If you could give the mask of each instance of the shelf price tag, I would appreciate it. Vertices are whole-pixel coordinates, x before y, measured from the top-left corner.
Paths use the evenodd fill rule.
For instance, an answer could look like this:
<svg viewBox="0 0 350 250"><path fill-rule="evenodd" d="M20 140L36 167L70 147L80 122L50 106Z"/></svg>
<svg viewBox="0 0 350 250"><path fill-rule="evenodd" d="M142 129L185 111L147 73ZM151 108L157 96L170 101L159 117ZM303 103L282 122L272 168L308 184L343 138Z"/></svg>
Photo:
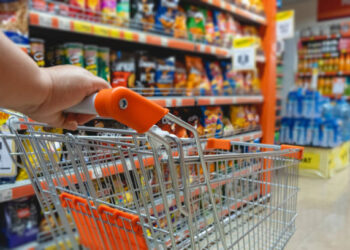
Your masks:
<svg viewBox="0 0 350 250"><path fill-rule="evenodd" d="M92 32L92 25L90 23L81 21L74 21L73 26L74 27L74 31L85 33L91 34Z"/></svg>
<svg viewBox="0 0 350 250"><path fill-rule="evenodd" d="M253 37L245 37L241 38L235 38L233 42L233 68L235 71L250 70L255 70L256 68L256 39Z"/></svg>
<svg viewBox="0 0 350 250"><path fill-rule="evenodd" d="M95 25L94 27L93 25L94 33L94 34L105 37L109 37L109 28L106 27L101 25Z"/></svg>
<svg viewBox="0 0 350 250"><path fill-rule="evenodd" d="M276 26L277 39L279 40L293 38L294 36L294 10L290 10L288 11L278 12L276 16L277 21Z"/></svg>

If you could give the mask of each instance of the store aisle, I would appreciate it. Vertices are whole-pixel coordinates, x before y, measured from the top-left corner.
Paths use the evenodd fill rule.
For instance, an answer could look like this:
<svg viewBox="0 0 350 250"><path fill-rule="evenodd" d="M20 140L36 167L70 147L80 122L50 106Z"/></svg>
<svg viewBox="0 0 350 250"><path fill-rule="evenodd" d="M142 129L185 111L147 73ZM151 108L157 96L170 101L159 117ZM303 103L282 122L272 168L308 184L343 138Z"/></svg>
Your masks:
<svg viewBox="0 0 350 250"><path fill-rule="evenodd" d="M350 249L350 171L348 167L346 170L336 173L334 177L328 180L313 179L302 177L299 178L299 184L300 190L298 200L298 216L296 224L297 229L295 234L287 245L286 250L306 250L341 249Z"/></svg>

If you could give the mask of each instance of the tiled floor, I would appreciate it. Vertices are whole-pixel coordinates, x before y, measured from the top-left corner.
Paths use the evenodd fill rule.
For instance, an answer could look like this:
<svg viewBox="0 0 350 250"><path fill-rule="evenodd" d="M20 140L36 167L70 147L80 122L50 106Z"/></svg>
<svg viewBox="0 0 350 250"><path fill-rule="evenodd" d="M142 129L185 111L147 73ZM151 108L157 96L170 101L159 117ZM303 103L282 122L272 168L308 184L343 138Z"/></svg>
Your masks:
<svg viewBox="0 0 350 250"><path fill-rule="evenodd" d="M296 232L287 245L286 250L311 250L338 249L336 250L350 249L350 171L348 167L347 169L337 173L329 180L314 179L299 177L299 184L300 190L298 200L298 215L296 223Z"/></svg>

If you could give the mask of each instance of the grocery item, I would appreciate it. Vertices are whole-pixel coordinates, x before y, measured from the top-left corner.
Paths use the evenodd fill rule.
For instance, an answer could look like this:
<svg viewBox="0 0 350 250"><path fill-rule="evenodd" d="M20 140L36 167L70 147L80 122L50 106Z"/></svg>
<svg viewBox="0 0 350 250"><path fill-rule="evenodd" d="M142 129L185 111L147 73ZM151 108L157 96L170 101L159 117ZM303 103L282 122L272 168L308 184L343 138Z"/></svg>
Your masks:
<svg viewBox="0 0 350 250"><path fill-rule="evenodd" d="M85 67L88 71L97 76L98 74L98 47L95 45L85 45L84 47L84 51Z"/></svg>
<svg viewBox="0 0 350 250"><path fill-rule="evenodd" d="M84 66L84 62L83 51L84 45L81 43L65 43L64 46L66 59L65 57L65 63L73 65L82 67ZM61 52L60 50L59 53Z"/></svg>
<svg viewBox="0 0 350 250"><path fill-rule="evenodd" d="M154 28L155 20L155 1L153 0L134 0L132 8L132 16L136 23L134 24L138 27L140 27L144 30L150 30Z"/></svg>
<svg viewBox="0 0 350 250"><path fill-rule="evenodd" d="M188 34L188 38L193 41L204 41L205 29L205 17L204 15L205 11L204 11L198 7L193 5L189 5L187 8L187 22Z"/></svg>
<svg viewBox="0 0 350 250"><path fill-rule="evenodd" d="M179 6L177 10L175 15L174 28L174 37L179 38L186 38L188 37L187 28L187 18L185 10L183 8Z"/></svg>
<svg viewBox="0 0 350 250"><path fill-rule="evenodd" d="M223 93L223 85L224 80L222 72L220 67L219 62L215 61L217 62L206 62L206 71L211 84L211 88L212 94L216 96L218 95L222 95Z"/></svg>
<svg viewBox="0 0 350 250"><path fill-rule="evenodd" d="M249 127L249 124L246 119L245 113L244 106L230 106L230 112L231 122L235 130L240 130L245 129Z"/></svg>
<svg viewBox="0 0 350 250"><path fill-rule="evenodd" d="M30 55L34 60L39 67L44 67L45 65L45 56L44 58L45 52L45 41L42 39L35 38L31 38L30 41Z"/></svg>
<svg viewBox="0 0 350 250"><path fill-rule="evenodd" d="M187 85L188 90L189 90L188 94L203 95L210 95L211 91L210 87L210 83L207 77L203 64L202 59L198 57L187 56L185 57L187 72L188 72Z"/></svg>
<svg viewBox="0 0 350 250"><path fill-rule="evenodd" d="M134 55L130 53L126 53L119 51L118 50L116 59L113 63L112 70L112 74L113 78L111 83L112 87L116 87L120 86L124 87L135 88L135 67L136 69L135 62L135 57Z"/></svg>
<svg viewBox="0 0 350 250"><path fill-rule="evenodd" d="M222 136L222 131L223 127L222 120L222 112L221 107L217 106L213 107L201 107L202 113L202 123L204 127L204 134L207 136L213 136L218 137Z"/></svg>
<svg viewBox="0 0 350 250"><path fill-rule="evenodd" d="M108 82L110 82L110 71L109 64L110 62L109 57L110 53L110 49L106 47L99 47L98 50L98 76L102 78Z"/></svg>
<svg viewBox="0 0 350 250"><path fill-rule="evenodd" d="M233 95L235 92L236 85L235 76L235 72L234 72L232 67L232 63L228 61L221 61L221 63L220 63L223 74L223 91L224 95Z"/></svg>
<svg viewBox="0 0 350 250"><path fill-rule="evenodd" d="M73 17L80 17L84 14L85 8L85 0L69 0L69 15Z"/></svg>
<svg viewBox="0 0 350 250"><path fill-rule="evenodd" d="M215 34L216 26L214 25L214 21L212 11L208 10L206 10L206 14L205 29L205 42L209 44L214 44L216 39Z"/></svg>
<svg viewBox="0 0 350 250"><path fill-rule="evenodd" d="M224 12L223 12L215 10L213 11L214 21L217 27L217 29L219 36L216 37L216 44L220 46L224 46L227 32L227 21L226 23L227 17Z"/></svg>
<svg viewBox="0 0 350 250"><path fill-rule="evenodd" d="M96 19L100 14L101 8L101 4L100 0L86 0L85 5L86 3L86 15L90 18L88 19L96 20Z"/></svg>
<svg viewBox="0 0 350 250"><path fill-rule="evenodd" d="M187 75L186 68L184 64L184 63L179 60L176 60L175 65L174 84L174 86L176 93L181 94L182 94L182 90L186 88L187 86Z"/></svg>
<svg viewBox="0 0 350 250"><path fill-rule="evenodd" d="M148 54L144 52L141 52L139 57L138 64L138 74L136 84L137 82L136 86L140 88L144 88L143 92L148 94L152 96L154 93L156 82L155 74L156 70L156 64L155 59Z"/></svg>
<svg viewBox="0 0 350 250"><path fill-rule="evenodd" d="M55 65L60 65L64 64L69 63L67 57L66 52L65 45L59 45L55 47Z"/></svg>
<svg viewBox="0 0 350 250"><path fill-rule="evenodd" d="M116 0L101 0L101 9L102 21L106 23L114 23L116 19Z"/></svg>
<svg viewBox="0 0 350 250"><path fill-rule="evenodd" d="M117 24L120 25L124 26L128 25L128 23L130 19L130 0L118 0L117 3Z"/></svg>
<svg viewBox="0 0 350 250"><path fill-rule="evenodd" d="M159 5L158 8L156 18L156 24L157 28L167 34L171 34L172 35L174 30L175 18L178 6L178 0L161 0Z"/></svg>
<svg viewBox="0 0 350 250"><path fill-rule="evenodd" d="M165 96L169 95L172 87L173 87L175 70L175 57L167 57L169 58L162 59L158 59L157 62L155 74L155 80L157 88L155 95L161 95Z"/></svg>

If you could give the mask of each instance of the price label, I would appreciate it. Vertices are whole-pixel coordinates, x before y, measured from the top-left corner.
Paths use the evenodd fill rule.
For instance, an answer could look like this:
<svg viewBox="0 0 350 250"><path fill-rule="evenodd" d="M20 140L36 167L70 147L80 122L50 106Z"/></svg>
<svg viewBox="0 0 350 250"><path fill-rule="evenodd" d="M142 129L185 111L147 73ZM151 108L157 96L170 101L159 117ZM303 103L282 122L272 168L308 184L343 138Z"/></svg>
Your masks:
<svg viewBox="0 0 350 250"><path fill-rule="evenodd" d="M101 36L108 37L109 37L109 28L105 27L101 25L95 25L94 28L94 34Z"/></svg>
<svg viewBox="0 0 350 250"><path fill-rule="evenodd" d="M40 26L46 27L50 27L51 29L52 25L52 20L51 16L43 14L40 14L39 16L39 20Z"/></svg>
<svg viewBox="0 0 350 250"><path fill-rule="evenodd" d="M235 71L250 70L255 70L256 66L256 39L253 37L245 37L243 38L238 38L234 39L233 44L233 68Z"/></svg>
<svg viewBox="0 0 350 250"><path fill-rule="evenodd" d="M92 33L92 25L90 23L79 21L74 21L73 25L74 29L74 31L85 33Z"/></svg>
<svg viewBox="0 0 350 250"><path fill-rule="evenodd" d="M59 28L63 30L70 30L71 28L70 20L65 18L59 18Z"/></svg>
<svg viewBox="0 0 350 250"><path fill-rule="evenodd" d="M290 11L285 11L277 13L276 17L277 21L276 28L277 38L278 40L282 39L286 39L293 38L294 36L294 10L288 10Z"/></svg>
<svg viewBox="0 0 350 250"><path fill-rule="evenodd" d="M301 169L314 169L318 170L320 165L320 155L315 153L304 152L303 158L299 165Z"/></svg>
<svg viewBox="0 0 350 250"><path fill-rule="evenodd" d="M120 30L116 29L112 29L111 32L111 37L116 38L120 38L121 36Z"/></svg>

